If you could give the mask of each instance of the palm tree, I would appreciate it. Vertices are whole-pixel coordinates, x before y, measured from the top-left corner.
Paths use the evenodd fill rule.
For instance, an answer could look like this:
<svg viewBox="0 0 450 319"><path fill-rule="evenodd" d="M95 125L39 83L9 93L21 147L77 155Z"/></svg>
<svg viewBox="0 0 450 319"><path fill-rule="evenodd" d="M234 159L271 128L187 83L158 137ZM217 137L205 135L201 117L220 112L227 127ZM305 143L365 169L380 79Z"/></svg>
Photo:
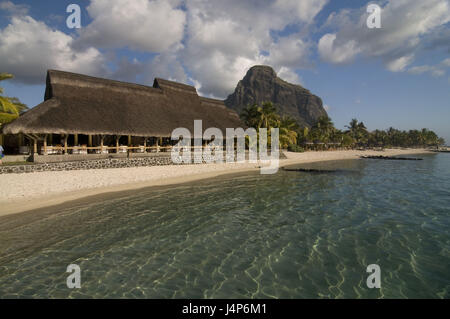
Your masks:
<svg viewBox="0 0 450 319"><path fill-rule="evenodd" d="M299 128L297 123L296 120L288 116L283 116L279 122L279 132L280 146L283 148L287 148L288 146L297 144L297 139L298 135L297 132L298 128Z"/></svg>
<svg viewBox="0 0 450 319"><path fill-rule="evenodd" d="M327 142L332 134L335 130L334 124L333 123L331 119L327 116L323 116L318 119L316 123L312 128L312 135L323 142Z"/></svg>
<svg viewBox="0 0 450 319"><path fill-rule="evenodd" d="M302 128L298 128L297 131L297 135L298 139L297 141L299 145L302 143L303 143L307 142L310 136L310 131L309 127L304 127Z"/></svg>
<svg viewBox="0 0 450 319"><path fill-rule="evenodd" d="M358 120L356 119L352 119L350 123L346 126L348 129L347 133L355 140L356 144L366 144L368 141L368 132L366 127L363 122L358 122Z"/></svg>
<svg viewBox="0 0 450 319"><path fill-rule="evenodd" d="M358 134L357 133L359 126L358 120L354 118L354 120L353 118L349 124L349 125L344 126L348 128L348 131L352 137L354 137Z"/></svg>
<svg viewBox="0 0 450 319"><path fill-rule="evenodd" d="M276 126L279 120L279 115L278 115L274 106L271 102L265 102L260 105L256 104L249 106L242 111L241 116L246 125L250 127L254 127L255 129L259 130L259 128L267 128L270 132L270 128Z"/></svg>
<svg viewBox="0 0 450 319"><path fill-rule="evenodd" d="M270 102L264 102L260 108L259 110L261 117L260 116L262 126L261 127L267 128L270 132L270 129L278 124L280 118L274 105Z"/></svg>
<svg viewBox="0 0 450 319"><path fill-rule="evenodd" d="M280 117L277 113L275 106L270 102L265 102L260 105L256 104L247 106L241 113L241 118L248 127L252 127L256 129L259 135L260 128L266 128L268 135L268 144L271 145L271 128L279 128L279 136L280 146L283 148L287 148L288 146L296 144L298 135L297 132L299 128L296 120L288 116Z"/></svg>
<svg viewBox="0 0 450 319"><path fill-rule="evenodd" d="M358 125L358 139L361 145L362 144L367 144L368 140L368 131L366 127L363 122L360 122Z"/></svg>
<svg viewBox="0 0 450 319"><path fill-rule="evenodd" d="M27 109L27 105L23 104L16 98L7 97L3 96L3 88L0 87L0 125L8 123L17 118L23 112ZM14 78L13 75L6 73L0 73L0 81Z"/></svg>
<svg viewBox="0 0 450 319"><path fill-rule="evenodd" d="M259 128L261 124L261 120L260 119L261 117L258 108L258 104L253 104L255 105L248 106L242 111L240 116L243 121L248 127Z"/></svg>

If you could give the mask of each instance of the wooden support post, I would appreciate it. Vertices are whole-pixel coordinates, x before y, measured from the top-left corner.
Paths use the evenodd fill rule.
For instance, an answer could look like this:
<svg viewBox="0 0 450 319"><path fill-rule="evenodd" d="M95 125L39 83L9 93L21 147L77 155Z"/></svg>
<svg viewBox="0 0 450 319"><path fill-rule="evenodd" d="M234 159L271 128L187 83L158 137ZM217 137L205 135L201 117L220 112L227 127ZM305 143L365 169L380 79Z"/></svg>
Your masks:
<svg viewBox="0 0 450 319"><path fill-rule="evenodd" d="M78 146L79 142L78 134L74 134L74 146Z"/></svg>
<svg viewBox="0 0 450 319"><path fill-rule="evenodd" d="M88 135L88 146L91 147L92 147L93 144L92 139L92 135Z"/></svg>
<svg viewBox="0 0 450 319"><path fill-rule="evenodd" d="M128 135L128 147L130 147L132 143L132 136L130 135Z"/></svg>
<svg viewBox="0 0 450 319"><path fill-rule="evenodd" d="M145 137L144 140L144 153L147 153L147 137Z"/></svg>
<svg viewBox="0 0 450 319"><path fill-rule="evenodd" d="M43 146L44 148L44 154L42 155L47 155L47 135L44 136L44 142L43 140L44 144Z"/></svg>
<svg viewBox="0 0 450 319"><path fill-rule="evenodd" d="M49 139L48 143L51 145L53 145L53 134L49 134Z"/></svg>
<svg viewBox="0 0 450 319"><path fill-rule="evenodd" d="M23 134L21 133L19 133L17 137L18 145L19 147L23 146L24 140Z"/></svg>
<svg viewBox="0 0 450 319"><path fill-rule="evenodd" d="M104 135L100 135L100 138L101 142L100 140L101 146L101 154L103 154L104 142Z"/></svg>
<svg viewBox="0 0 450 319"><path fill-rule="evenodd" d="M64 154L67 155L68 155L68 142L69 134L66 134L64 138Z"/></svg>
<svg viewBox="0 0 450 319"><path fill-rule="evenodd" d="M33 153L36 154L38 153L37 144L37 139L35 138L33 138Z"/></svg>
<svg viewBox="0 0 450 319"><path fill-rule="evenodd" d="M119 147L120 149L119 145L119 141L121 136L117 135L116 138L116 152L118 155L119 151Z"/></svg>
<svg viewBox="0 0 450 319"><path fill-rule="evenodd" d="M160 152L160 148L159 141L160 138L156 138L156 152L159 153Z"/></svg>
<svg viewBox="0 0 450 319"><path fill-rule="evenodd" d="M0 134L0 145L3 145L4 143L4 138L3 134Z"/></svg>

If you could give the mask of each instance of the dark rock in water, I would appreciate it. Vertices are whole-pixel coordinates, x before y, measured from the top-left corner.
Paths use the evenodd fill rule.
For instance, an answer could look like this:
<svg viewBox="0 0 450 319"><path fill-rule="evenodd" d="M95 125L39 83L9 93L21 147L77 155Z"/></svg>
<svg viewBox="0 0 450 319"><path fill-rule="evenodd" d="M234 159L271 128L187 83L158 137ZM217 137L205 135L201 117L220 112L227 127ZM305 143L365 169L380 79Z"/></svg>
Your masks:
<svg viewBox="0 0 450 319"><path fill-rule="evenodd" d="M338 170L330 170L312 169L308 169L300 168L292 169L282 168L282 170L290 172L299 172L316 173L336 173L340 171Z"/></svg>
<svg viewBox="0 0 450 319"><path fill-rule="evenodd" d="M311 126L316 122L319 117L327 115L327 113L323 107L323 103L320 97L314 95L308 90L299 85L295 85L287 82L279 78L273 69L269 66L253 66L247 73L243 80L238 83L234 93L229 96L225 101L226 105L240 114L245 107L256 103L271 102L278 108L281 115L288 115L296 119L301 126Z"/></svg>
<svg viewBox="0 0 450 319"><path fill-rule="evenodd" d="M379 156L362 156L359 158L366 159L373 159L390 160L404 160L417 161L424 160L421 158L417 158L401 157L397 157Z"/></svg>

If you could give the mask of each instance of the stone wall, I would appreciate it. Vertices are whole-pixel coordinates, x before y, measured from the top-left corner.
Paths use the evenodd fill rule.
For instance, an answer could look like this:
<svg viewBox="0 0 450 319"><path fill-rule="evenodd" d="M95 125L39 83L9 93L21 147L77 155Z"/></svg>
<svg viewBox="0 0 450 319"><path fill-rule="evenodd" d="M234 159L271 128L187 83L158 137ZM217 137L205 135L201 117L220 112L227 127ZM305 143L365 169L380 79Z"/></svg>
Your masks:
<svg viewBox="0 0 450 319"><path fill-rule="evenodd" d="M53 163L46 163L25 165L7 166L0 166L0 174L17 173L27 173L47 171L67 171L76 170L99 169L134 167L150 166L173 165L170 155L165 156L160 156L139 158L121 159L107 159L93 160L77 161Z"/></svg>
<svg viewBox="0 0 450 319"><path fill-rule="evenodd" d="M78 170L101 169L135 167L152 166L175 165L180 165L173 162L170 153L160 153L150 156L131 158L118 158L96 159L77 161L56 162L48 163L37 163L26 165L21 165L7 166L9 165L0 166L0 174L8 174L27 173L49 171L65 171ZM193 154L192 158L197 160L197 164L205 163L204 158L195 156ZM280 158L286 158L282 152L280 154ZM209 161L214 162L214 158L210 158ZM248 151L245 158L248 160ZM178 162L182 162L180 157Z"/></svg>

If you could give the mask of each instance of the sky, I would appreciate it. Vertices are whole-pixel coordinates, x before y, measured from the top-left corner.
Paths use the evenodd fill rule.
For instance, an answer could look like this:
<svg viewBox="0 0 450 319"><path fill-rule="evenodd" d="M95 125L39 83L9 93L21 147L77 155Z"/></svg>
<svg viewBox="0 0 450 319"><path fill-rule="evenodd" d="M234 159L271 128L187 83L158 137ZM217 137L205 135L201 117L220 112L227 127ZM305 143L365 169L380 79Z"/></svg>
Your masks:
<svg viewBox="0 0 450 319"><path fill-rule="evenodd" d="M225 99L252 65L271 65L280 77L292 83L300 84L322 98L326 109L337 127L342 129L353 118L363 121L370 130L393 127L404 130L427 128L434 130L450 144L450 0L385 0L381 1L337 0L82 0L27 0L0 0L0 72L12 73L16 79L0 83L8 96L16 96L30 107L38 105L44 98L46 69L55 69L150 85L155 76L194 85L202 96ZM65 24L69 14L65 11L71 3L81 7L81 29L71 29ZM376 4L380 7L381 28L368 28L366 21L370 15L367 11L368 4Z"/></svg>

